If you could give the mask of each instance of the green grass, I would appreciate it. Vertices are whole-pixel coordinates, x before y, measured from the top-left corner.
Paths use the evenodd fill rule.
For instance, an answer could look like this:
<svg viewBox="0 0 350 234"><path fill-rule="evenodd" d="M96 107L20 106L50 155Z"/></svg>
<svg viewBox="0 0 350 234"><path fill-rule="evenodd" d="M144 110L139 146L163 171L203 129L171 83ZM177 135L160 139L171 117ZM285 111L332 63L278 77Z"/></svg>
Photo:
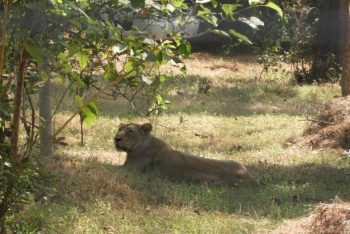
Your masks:
<svg viewBox="0 0 350 234"><path fill-rule="evenodd" d="M305 216L318 202L330 202L336 197L350 201L350 161L331 151L318 152L308 148L283 147L287 139L301 134L307 123L299 120L305 119L304 115L314 115L322 103L341 93L339 87L333 83L317 86L295 86L291 84L288 73L281 72L269 73L265 79L259 82L254 79L259 72L257 64L246 59L242 62L236 59L217 59L209 58L188 60L189 78L178 78L176 72L172 72L163 91L172 102L171 107L156 119L154 134L161 138L177 149L190 152L210 158L236 160L246 165L265 184L261 189L251 188L235 188L224 186L191 185L184 183L173 183L152 174L142 174L132 171L127 171L119 166L125 156L115 151L112 140L119 123L132 121L139 122L146 122L137 116L125 102L99 101L100 117L92 127L86 128L85 147L79 147L79 127L77 118L63 133L69 146L57 148L55 160L47 168L55 174L53 182L56 191L46 194L46 198L30 204L22 211L13 215L9 220L14 229L45 233L251 233L266 229L274 229L282 220ZM72 112L73 105L68 99L55 120L55 125L59 126ZM207 94L197 94L198 82L202 79L212 80L212 87ZM185 121L180 124L179 119L181 115Z"/></svg>

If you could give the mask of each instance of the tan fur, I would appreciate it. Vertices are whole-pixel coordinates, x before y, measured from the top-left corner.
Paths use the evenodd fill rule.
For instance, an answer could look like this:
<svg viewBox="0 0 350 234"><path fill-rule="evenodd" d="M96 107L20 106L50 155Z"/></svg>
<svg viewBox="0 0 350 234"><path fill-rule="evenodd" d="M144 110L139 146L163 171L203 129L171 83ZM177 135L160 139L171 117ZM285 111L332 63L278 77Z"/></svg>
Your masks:
<svg viewBox="0 0 350 234"><path fill-rule="evenodd" d="M242 164L234 161L229 161L209 159L192 155L174 150L166 143L150 134L152 128L152 124L145 124L141 125L132 123L125 125L120 125L118 132L114 138L115 144L117 150L122 150L127 152L127 158L124 165L136 168L138 170L144 171L149 169L156 168L160 171L160 175L174 180L184 180L193 182L217 184L226 184L236 186L243 184L257 186L261 185Z"/></svg>

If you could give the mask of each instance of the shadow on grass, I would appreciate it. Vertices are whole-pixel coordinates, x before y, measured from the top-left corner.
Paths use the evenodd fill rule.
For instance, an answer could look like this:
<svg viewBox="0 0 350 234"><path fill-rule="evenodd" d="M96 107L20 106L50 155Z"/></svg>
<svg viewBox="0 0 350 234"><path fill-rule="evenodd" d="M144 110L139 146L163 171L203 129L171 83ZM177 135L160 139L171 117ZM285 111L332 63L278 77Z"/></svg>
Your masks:
<svg viewBox="0 0 350 234"><path fill-rule="evenodd" d="M193 114L206 112L209 115L238 116L249 116L255 114L280 114L299 115L303 112L306 114L313 114L316 110L315 105L322 103L318 96L311 93L304 97L300 97L299 92L299 86L294 86L280 82L268 81L259 82L250 79L236 78L225 81L231 85L220 87L212 87L207 94L201 94L197 92L199 80L209 80L209 77L195 76L191 76L187 78L182 78L170 77L165 86L165 90L172 90L172 94L168 97L172 104L166 112L171 114L182 113ZM124 98L120 98L115 101L104 99L98 101L99 112L101 116L110 117L129 117L138 115L133 110L128 102L122 99ZM145 103L146 96L141 94L135 100L135 105L140 112L146 113L149 107ZM73 102L73 97L65 98L65 105L61 106L60 111L75 111L75 106ZM54 90L59 93L60 87L56 87ZM168 92L163 91L166 97ZM148 100L148 104L153 103ZM60 95L56 94L57 98Z"/></svg>
<svg viewBox="0 0 350 234"><path fill-rule="evenodd" d="M309 114L315 113L315 106L321 103L317 96L311 93L303 97L300 94L300 86L295 86L281 82L269 81L259 82L251 79L237 78L233 78L225 82L230 84L211 88L206 95L198 93L196 89L187 92L183 91L182 94L177 93L170 98L173 105L169 110L170 114L179 112L189 114L206 112L205 113L211 115L236 116L248 116L256 114L278 114L299 115L303 112ZM194 76L187 82L171 84L175 89L186 90L185 86L190 87L197 86L199 80L211 80L208 77Z"/></svg>
<svg viewBox="0 0 350 234"><path fill-rule="evenodd" d="M218 186L196 185L185 183L175 183L158 177L151 173L142 174L137 172L127 171L125 168L96 162L84 164L78 168L60 171L60 175L64 182L59 185L59 193L53 202L65 204L69 203L74 206L84 206L84 202L96 200L104 200L119 209L124 208L135 210L149 206L155 209L160 206L168 206L181 208L188 207L197 213L212 211L217 211L232 214L246 215L257 218L269 218L278 220L284 218L294 218L307 213L311 206L320 202L331 202L336 196L346 201L350 201L350 168L338 168L327 165L313 164L300 164L293 166L272 165L263 163L247 166L255 175L266 184L261 188L253 188L245 187L237 188L225 186Z"/></svg>
<svg viewBox="0 0 350 234"><path fill-rule="evenodd" d="M321 202L329 202L337 196L345 200L350 200L350 192L349 188L350 180L350 168L346 169L339 169L324 165L304 164L293 166L281 166L265 164L250 165L249 169L266 184L260 189L252 188L235 188L224 186L203 186L183 184L177 184L161 181L153 182L151 177L145 184L139 181L130 181L130 183L135 184L137 189L149 195L148 203L183 206L192 205L196 210L215 211L240 214L247 214L258 217L267 217L276 219L297 217L303 214L308 210L309 206Z"/></svg>

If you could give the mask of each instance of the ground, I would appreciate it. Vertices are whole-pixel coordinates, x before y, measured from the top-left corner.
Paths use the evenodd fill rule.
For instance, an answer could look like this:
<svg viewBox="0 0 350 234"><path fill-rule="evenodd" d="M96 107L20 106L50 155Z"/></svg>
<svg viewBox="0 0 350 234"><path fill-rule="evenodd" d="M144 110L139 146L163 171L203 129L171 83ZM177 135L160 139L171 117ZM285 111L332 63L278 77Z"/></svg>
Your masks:
<svg viewBox="0 0 350 234"><path fill-rule="evenodd" d="M93 126L85 128L85 146L80 146L78 118L62 133L68 146L57 145L55 160L47 165L49 171L53 173L51 191L45 191L19 213L10 217L9 223L15 228L23 230L30 229L47 233L267 233L278 229L283 222L307 216L320 203L332 203L334 199L350 200L350 157L336 150L315 150L307 146L287 145L288 139L302 135L309 122L305 120L314 116L323 103L341 94L338 84L328 84L305 86L294 86L287 65L283 64L279 67L272 69L258 81L257 77L262 68L257 64L255 56L242 56L231 58L224 58L203 54L194 54L186 62L188 69L188 78L179 77L177 71L169 69L169 78L163 91L172 103L168 110L156 118L154 134L170 144L173 148L210 158L236 160L247 166L265 185L261 188L235 188L224 186L193 185L168 181L151 174L141 174L121 168L125 154L115 151L112 139L116 132L119 124L132 121L140 123L148 121L133 112L125 101L99 101L100 116ZM54 121L56 129L72 114L74 103L67 99ZM210 87L206 93L198 87L208 83ZM59 89L55 89L54 99L59 99Z"/></svg>
<svg viewBox="0 0 350 234"><path fill-rule="evenodd" d="M302 136L300 136L290 139L289 144L296 144L300 146L305 145L311 146L314 149L321 149L319 150L330 148L337 150L341 152L348 151L350 144L350 122L349 118L350 110L350 97L349 96L345 97L339 97L335 98L328 102L322 107L317 115L313 118L307 120L311 122L305 130Z"/></svg>

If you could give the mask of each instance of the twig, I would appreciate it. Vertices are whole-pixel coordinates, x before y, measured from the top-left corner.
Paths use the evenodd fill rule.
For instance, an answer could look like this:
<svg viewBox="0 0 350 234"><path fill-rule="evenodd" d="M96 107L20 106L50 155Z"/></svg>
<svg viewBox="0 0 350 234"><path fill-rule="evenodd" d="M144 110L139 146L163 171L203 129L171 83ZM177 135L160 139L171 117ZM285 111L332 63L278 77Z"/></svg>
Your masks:
<svg viewBox="0 0 350 234"><path fill-rule="evenodd" d="M260 73L259 78L258 76L258 81L260 81L263 74L266 70L266 66L265 65Z"/></svg>
<svg viewBox="0 0 350 234"><path fill-rule="evenodd" d="M52 115L51 118L52 120L53 118L57 112L59 107L62 103L63 100L67 93L67 92L69 89L72 83L70 84L69 84L62 94L57 104L56 105L55 110L54 110Z"/></svg>
<svg viewBox="0 0 350 234"><path fill-rule="evenodd" d="M33 104L33 103L29 94L27 87L25 85L25 91L27 96L28 102L30 106L31 110L31 123L32 127L31 132L31 138L34 138L34 127L38 128L39 127L35 125L35 110Z"/></svg>
<svg viewBox="0 0 350 234"><path fill-rule="evenodd" d="M304 121L315 122L324 124L329 125L334 125L337 123L334 123L326 121L314 119L309 119L311 118L306 117L306 119L298 120L300 121Z"/></svg>
<svg viewBox="0 0 350 234"><path fill-rule="evenodd" d="M24 85L24 90L27 97L28 102L30 106L31 112L31 122L26 124L31 125L29 136L29 140L32 142L29 142L28 147L24 155L28 155L25 157L29 157L30 156L33 149L33 147L35 143L35 129L39 129L39 127L35 125L35 111L32 100L28 91L28 89L26 85Z"/></svg>
<svg viewBox="0 0 350 234"><path fill-rule="evenodd" d="M94 84L92 84L90 85L98 91L101 91L101 94L103 94L109 97L114 97L114 95L106 92L102 90L100 90L102 89Z"/></svg>
<svg viewBox="0 0 350 234"><path fill-rule="evenodd" d="M22 103L21 107L22 117L20 117L23 124L28 138L30 138L30 127L26 117L26 108L24 104L25 104L26 95L22 95ZM25 91L25 83L24 85L24 93Z"/></svg>
<svg viewBox="0 0 350 234"><path fill-rule="evenodd" d="M150 122L154 122L155 125L158 126L159 126L172 131L177 131L184 132L186 131L183 131L178 128L172 128L158 122L151 121L153 120L148 116L138 111L133 102L125 96L121 96L124 97L126 101L127 100L135 113L143 118L147 119ZM209 136L196 132L193 131L185 128L182 128L185 130L194 134L194 135L203 139L204 138L208 138Z"/></svg>
<svg viewBox="0 0 350 234"><path fill-rule="evenodd" d="M33 125L31 125L33 124L28 122L25 124L32 126L33 126L34 130L35 129L39 129L39 126L35 124ZM25 121L23 117L21 117L22 122ZM31 132L31 134L32 134L32 133Z"/></svg>
<svg viewBox="0 0 350 234"><path fill-rule="evenodd" d="M102 88L96 93L85 101L83 105L79 108L76 111L58 130L54 133L53 138L56 138L58 134L62 132L65 127L79 114L82 110L88 106L90 102L98 97L109 88L113 87L113 85L122 79L126 77L131 74L135 70L132 70L128 72L123 74L118 77L113 81L108 84L104 87Z"/></svg>

